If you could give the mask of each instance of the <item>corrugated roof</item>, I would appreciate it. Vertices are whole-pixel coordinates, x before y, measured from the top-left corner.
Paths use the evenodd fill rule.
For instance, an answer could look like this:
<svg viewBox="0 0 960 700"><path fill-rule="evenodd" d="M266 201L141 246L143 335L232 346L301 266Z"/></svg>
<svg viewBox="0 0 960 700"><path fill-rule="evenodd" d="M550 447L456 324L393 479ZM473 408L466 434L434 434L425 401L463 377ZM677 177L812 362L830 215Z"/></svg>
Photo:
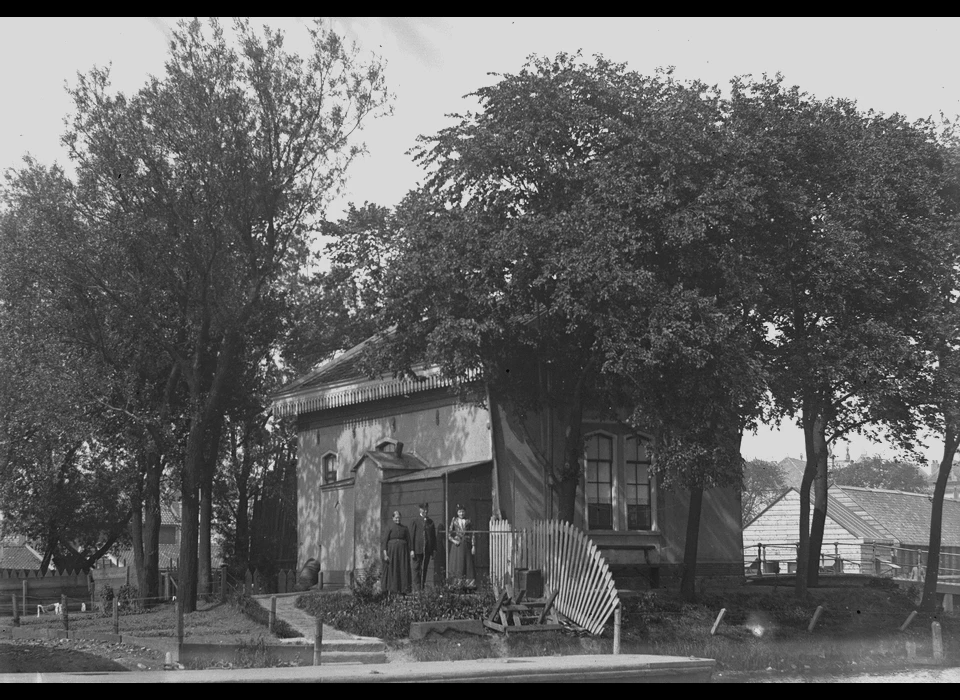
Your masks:
<svg viewBox="0 0 960 700"><path fill-rule="evenodd" d="M492 464L491 460L451 465L426 469L410 474L406 474L383 480L383 483L397 483L415 481L441 477L447 474L458 472L467 469L484 465Z"/></svg>

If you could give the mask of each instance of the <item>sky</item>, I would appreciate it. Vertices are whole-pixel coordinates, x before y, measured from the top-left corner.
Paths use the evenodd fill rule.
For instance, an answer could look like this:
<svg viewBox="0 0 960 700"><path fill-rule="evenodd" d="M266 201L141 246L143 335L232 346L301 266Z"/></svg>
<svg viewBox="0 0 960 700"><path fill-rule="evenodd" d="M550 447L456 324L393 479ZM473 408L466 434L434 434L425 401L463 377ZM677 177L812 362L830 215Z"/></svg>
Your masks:
<svg viewBox="0 0 960 700"><path fill-rule="evenodd" d="M960 18L330 18L322 21L358 44L362 58L375 54L385 59L387 82L395 97L393 115L368 124L362 135L368 153L353 165L345 190L327 212L335 220L350 202L394 206L423 176L407 154L420 134L432 134L454 122L447 116L477 107L467 94L497 81L496 74L517 73L531 54L553 57L561 52L604 56L644 75L672 65L679 80L698 80L724 88L734 76L782 73L786 82L820 98L839 97L855 100L861 109L903 114L910 119L960 115L960 41ZM150 75L162 76L170 34L178 18L13 18L0 19L0 130L0 170L18 166L27 152L42 163L70 166L59 140L72 107L64 85L75 85L77 73L110 64L114 88L127 94L136 91ZM744 437L744 457L774 460L804 456L803 435L795 426L786 425ZM306 47L308 18L254 18L254 26L265 24L285 30L288 49ZM875 453L895 457L892 447L855 437L848 446L852 458ZM930 439L926 457L938 463L942 446ZM847 445L837 448L838 458L845 456Z"/></svg>

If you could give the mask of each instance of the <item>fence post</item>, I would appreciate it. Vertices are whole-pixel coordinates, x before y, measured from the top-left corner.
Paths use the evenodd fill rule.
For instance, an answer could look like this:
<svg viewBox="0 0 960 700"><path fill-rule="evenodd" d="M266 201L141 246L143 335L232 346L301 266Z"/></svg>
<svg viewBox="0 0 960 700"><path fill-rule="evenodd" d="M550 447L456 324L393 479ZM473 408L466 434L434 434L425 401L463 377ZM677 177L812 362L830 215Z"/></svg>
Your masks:
<svg viewBox="0 0 960 700"><path fill-rule="evenodd" d="M277 602L277 598L274 594L271 598L271 602L268 623L268 630L272 635L275 631L276 611Z"/></svg>
<svg viewBox="0 0 960 700"><path fill-rule="evenodd" d="M823 606L818 606L815 611L810 623L808 627L808 632L813 632L814 629L824 609Z"/></svg>
<svg viewBox="0 0 960 700"><path fill-rule="evenodd" d="M25 577L22 581L22 614L25 618L27 614L27 599L28 583Z"/></svg>
<svg viewBox="0 0 960 700"><path fill-rule="evenodd" d="M717 617L712 627L710 632L711 636L715 635L717 630L725 615L727 609L722 608Z"/></svg>
<svg viewBox="0 0 960 700"><path fill-rule="evenodd" d="M179 596L175 602L176 620L176 631L178 647L183 644L184 630L183 602Z"/></svg>
<svg viewBox="0 0 960 700"><path fill-rule="evenodd" d="M117 595L113 595L112 604L113 633L116 635L119 635L119 600Z"/></svg>
<svg viewBox="0 0 960 700"><path fill-rule="evenodd" d="M614 622L613 655L620 655L621 637L622 607L619 603L615 609Z"/></svg>
<svg viewBox="0 0 960 700"><path fill-rule="evenodd" d="M905 631L915 618L918 614L916 610L913 610L908 616L906 620L902 625L899 630L901 632Z"/></svg>
<svg viewBox="0 0 960 700"><path fill-rule="evenodd" d="M758 555L757 562L758 565L757 570L757 575L762 577L763 561L763 547L762 543L758 543L757 547L758 551Z"/></svg>
<svg viewBox="0 0 960 700"><path fill-rule="evenodd" d="M226 566L221 566L220 575L221 602L226 602L227 598L226 585Z"/></svg>
<svg viewBox="0 0 960 700"><path fill-rule="evenodd" d="M12 594L12 607L13 627L19 627L20 621L17 599L16 594Z"/></svg>
<svg viewBox="0 0 960 700"><path fill-rule="evenodd" d="M322 622L319 614L315 619L315 639L313 659L313 666L319 666L321 662L322 634Z"/></svg>
<svg viewBox="0 0 960 700"><path fill-rule="evenodd" d="M932 632L933 657L935 662L942 663L944 658L942 635L940 622L934 621L931 626Z"/></svg>
<svg viewBox="0 0 960 700"><path fill-rule="evenodd" d="M67 596L63 593L61 596L61 606L63 626L65 632L69 633L69 620L67 604Z"/></svg>
<svg viewBox="0 0 960 700"><path fill-rule="evenodd" d="M95 594L96 584L92 572L88 574L88 585L90 597L90 609L91 611L95 610Z"/></svg>

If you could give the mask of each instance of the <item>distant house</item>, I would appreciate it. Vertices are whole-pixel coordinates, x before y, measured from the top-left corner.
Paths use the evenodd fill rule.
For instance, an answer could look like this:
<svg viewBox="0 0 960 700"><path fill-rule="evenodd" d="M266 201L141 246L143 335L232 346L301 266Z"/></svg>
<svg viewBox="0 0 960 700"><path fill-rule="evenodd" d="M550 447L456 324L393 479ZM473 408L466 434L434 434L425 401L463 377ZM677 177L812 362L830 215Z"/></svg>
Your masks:
<svg viewBox="0 0 960 700"><path fill-rule="evenodd" d="M833 485L829 487L821 566L837 571L910 577L915 567L926 565L925 553L928 548L931 516L931 498L926 494ZM797 488L791 487L746 525L743 533L745 566L752 566L759 557L769 571L795 572L801 496ZM941 570L944 575L960 575L960 501L946 501L944 507L942 526L942 549Z"/></svg>
<svg viewBox="0 0 960 700"><path fill-rule="evenodd" d="M19 535L7 535L0 538L0 569L11 569L35 571L39 570L42 559L42 555L28 543L26 537Z"/></svg>
<svg viewBox="0 0 960 700"><path fill-rule="evenodd" d="M161 522L159 534L159 569L164 570L174 570L178 568L180 552L181 512L181 506L179 502L168 504L161 504ZM135 566L133 547L126 547L113 557L116 563L123 566ZM219 568L222 563L222 558L219 546L214 541L211 545L211 565L214 569Z"/></svg>
<svg viewBox="0 0 960 700"><path fill-rule="evenodd" d="M460 400L436 367L420 367L417 380L365 376L359 362L364 343L282 388L272 399L274 414L298 419L298 567L312 557L319 561L325 585L341 585L379 565L381 526L397 508L405 522L417 515L417 503L429 502L431 516L442 531L461 504L477 530L487 531L492 516L508 520L514 528L528 528L534 521L557 517L558 500L549 465L563 453L563 429L553 411L528 412L523 419L503 400L492 394L483 406ZM648 437L615 420L584 415L584 472L577 491L575 525L586 532L612 567L625 572L618 585L628 576L656 584L659 573L669 577L679 574L684 549L688 496L660 488L653 474ZM713 489L705 493L701 525L699 571L703 575L741 575L740 493L734 489ZM434 580L444 579L445 539L440 532L440 549L429 573ZM487 539L479 534L475 565L481 575L488 566Z"/></svg>

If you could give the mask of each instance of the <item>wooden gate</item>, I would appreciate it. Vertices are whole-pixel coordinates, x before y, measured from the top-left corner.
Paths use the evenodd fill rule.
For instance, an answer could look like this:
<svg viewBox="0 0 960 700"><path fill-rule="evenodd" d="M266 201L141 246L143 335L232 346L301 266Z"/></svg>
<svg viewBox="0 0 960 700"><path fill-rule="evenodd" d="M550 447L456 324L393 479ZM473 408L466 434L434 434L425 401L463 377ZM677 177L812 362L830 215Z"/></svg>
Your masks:
<svg viewBox="0 0 960 700"><path fill-rule="evenodd" d="M512 582L516 569L538 569L542 571L545 596L557 591L554 608L570 620L595 636L600 634L606 622L619 603L618 593L606 562L593 543L577 528L570 524L554 520L536 521L530 529L513 530L507 520L490 519L490 579L498 589Z"/></svg>

